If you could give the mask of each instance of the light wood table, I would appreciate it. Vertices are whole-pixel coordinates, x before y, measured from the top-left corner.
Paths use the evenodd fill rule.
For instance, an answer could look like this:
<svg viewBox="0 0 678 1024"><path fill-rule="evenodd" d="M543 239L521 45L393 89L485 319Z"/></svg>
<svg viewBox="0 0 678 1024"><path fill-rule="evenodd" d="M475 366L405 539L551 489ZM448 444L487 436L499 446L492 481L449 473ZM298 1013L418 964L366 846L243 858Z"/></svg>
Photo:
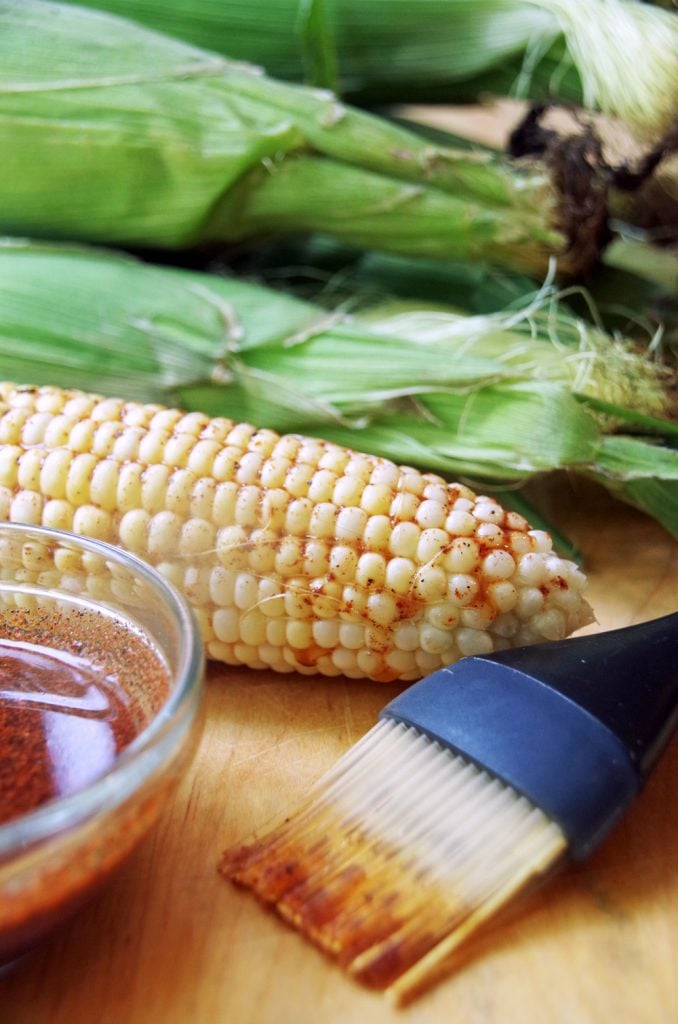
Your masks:
<svg viewBox="0 0 678 1024"><path fill-rule="evenodd" d="M341 1024L345 1022L480 1024L667 1024L678 1019L678 743L674 743L632 811L587 864L571 868L531 898L521 914L494 931L461 970L403 1012L394 1010L379 996L358 988L301 937L216 873L219 852L297 801L310 783L370 727L379 709L398 688L345 681L287 677L214 667L209 670L206 699L207 721L201 745L167 815L106 890L55 936L0 979L0 1020L5 1024ZM587 563L598 628L612 628L657 616L678 608L678 546L654 522L575 479L550 486L545 497L558 522L579 545Z"/></svg>

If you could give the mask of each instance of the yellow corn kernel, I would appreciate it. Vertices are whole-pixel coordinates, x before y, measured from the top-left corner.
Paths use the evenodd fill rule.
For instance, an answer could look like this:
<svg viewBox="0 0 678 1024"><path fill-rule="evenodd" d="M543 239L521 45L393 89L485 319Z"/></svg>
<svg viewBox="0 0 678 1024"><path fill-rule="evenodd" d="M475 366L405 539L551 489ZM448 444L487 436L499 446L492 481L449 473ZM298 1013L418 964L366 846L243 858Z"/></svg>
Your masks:
<svg viewBox="0 0 678 1024"><path fill-rule="evenodd" d="M555 556L549 536L489 498L438 477L317 440L277 434L231 420L48 388L23 388L0 384L0 518L67 529L116 543L145 559L182 590L194 607L208 655L231 665L385 680L411 680L463 656L564 635L588 621L588 608L581 594L586 580L574 564ZM54 567L45 566L38 549L26 553L27 569L56 586L86 585L98 597L96 573L60 548L54 554Z"/></svg>

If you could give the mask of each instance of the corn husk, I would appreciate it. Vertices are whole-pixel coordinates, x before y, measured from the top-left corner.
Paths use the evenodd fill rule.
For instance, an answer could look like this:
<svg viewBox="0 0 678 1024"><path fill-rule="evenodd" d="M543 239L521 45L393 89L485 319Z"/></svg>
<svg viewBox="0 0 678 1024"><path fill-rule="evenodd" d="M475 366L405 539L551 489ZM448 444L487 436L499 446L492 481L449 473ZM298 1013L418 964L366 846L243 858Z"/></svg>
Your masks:
<svg viewBox="0 0 678 1024"><path fill-rule="evenodd" d="M514 95L564 96L628 121L642 136L657 136L667 130L678 109L678 31L676 15L633 0L363 0L275 0L271 3L207 0L90 0L89 5L117 13L231 57L261 63L271 75L295 80L310 74L314 83L334 87L337 73L341 91L364 99L410 101L428 96L449 101L457 84L474 81L476 97L481 89L510 90Z"/></svg>
<svg viewBox="0 0 678 1024"><path fill-rule="evenodd" d="M521 309L483 316L465 316L433 310L407 310L383 305L355 316L341 308L330 310L245 280L154 266L109 253L7 240L0 247L0 377L24 383L47 383L184 406L280 430L313 434L396 460L491 485L516 486L536 475L557 468L593 474L614 492L638 504L678 534L677 503L664 500L678 485L678 454L660 441L678 433L678 425L665 419L669 406L662 371L651 359L567 313L551 291L534 296ZM640 422L649 437L632 437ZM602 416L593 408L598 401L606 407Z"/></svg>
<svg viewBox="0 0 678 1024"><path fill-rule="evenodd" d="M534 162L519 166L486 153L463 151L436 145L399 126L341 104L333 94L273 81L255 68L234 63L103 13L34 0L17 3L0 0L0 140L4 168L0 180L0 230L10 234L171 250L278 235L296 235L319 230L355 245L439 259L481 260L521 269L542 279L554 256L562 273L579 274L595 260L605 225L605 182L590 170L586 212L561 195L547 166Z"/></svg>

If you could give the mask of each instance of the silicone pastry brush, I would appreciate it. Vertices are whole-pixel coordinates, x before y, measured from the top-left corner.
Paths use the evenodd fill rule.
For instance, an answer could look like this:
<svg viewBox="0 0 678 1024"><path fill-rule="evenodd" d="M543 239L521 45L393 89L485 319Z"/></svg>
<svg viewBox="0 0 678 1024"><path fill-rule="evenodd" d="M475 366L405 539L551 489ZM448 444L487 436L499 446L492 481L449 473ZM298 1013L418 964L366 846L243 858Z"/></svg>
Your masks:
<svg viewBox="0 0 678 1024"><path fill-rule="evenodd" d="M386 992L397 1003L405 1002L439 975L462 942L518 892L569 858L580 860L589 855L632 802L678 723L678 612L646 623L598 634L469 657L436 672L406 690L384 709L378 722L315 786L300 809L262 837L225 852L219 870L252 891L336 960L355 979Z"/></svg>

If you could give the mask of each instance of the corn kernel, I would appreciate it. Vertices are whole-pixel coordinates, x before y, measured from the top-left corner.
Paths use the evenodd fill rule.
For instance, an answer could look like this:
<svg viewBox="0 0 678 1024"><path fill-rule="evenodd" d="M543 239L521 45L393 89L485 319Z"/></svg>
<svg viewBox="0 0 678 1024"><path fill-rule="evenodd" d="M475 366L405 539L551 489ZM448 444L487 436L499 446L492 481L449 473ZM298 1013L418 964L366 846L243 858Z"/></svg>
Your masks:
<svg viewBox="0 0 678 1024"><path fill-rule="evenodd" d="M466 574L456 574L450 577L447 587L449 601L459 607L463 607L469 604L475 597L478 591L478 584L474 577Z"/></svg>
<svg viewBox="0 0 678 1024"><path fill-rule="evenodd" d="M209 603L210 599L209 580L210 574L208 569L195 566L188 566L186 569L180 584L180 589L189 602L197 608L203 608Z"/></svg>
<svg viewBox="0 0 678 1024"><path fill-rule="evenodd" d="M264 461L263 457L259 454L255 452L245 452L240 460L235 476L236 481L240 484L247 485L256 485L259 481L259 477Z"/></svg>
<svg viewBox="0 0 678 1024"><path fill-rule="evenodd" d="M370 477L370 483L376 485L385 485L391 492L397 488L399 476L399 471L397 466L388 460L376 458L372 462L373 468Z"/></svg>
<svg viewBox="0 0 678 1024"><path fill-rule="evenodd" d="M516 564L510 553L504 550L495 550L486 555L481 564L481 569L486 579L494 581L499 580L505 580L512 576L515 572Z"/></svg>
<svg viewBox="0 0 678 1024"><path fill-rule="evenodd" d="M234 570L230 570L218 565L213 567L210 574L210 597L212 602L217 605L226 606L234 604L235 600L235 585L238 578L238 574Z"/></svg>
<svg viewBox="0 0 678 1024"><path fill-rule="evenodd" d="M286 620L282 617L267 617L266 630L266 642L271 645L278 647L283 647L286 642Z"/></svg>
<svg viewBox="0 0 678 1024"><path fill-rule="evenodd" d="M43 443L45 431L51 422L52 418L51 413L46 412L42 413L35 413L28 418L23 425L22 434L22 441L24 445L29 446L38 445Z"/></svg>
<svg viewBox="0 0 678 1024"><path fill-rule="evenodd" d="M146 466L142 473L142 481L141 494L143 508L151 514L158 513L164 509L170 471L167 466L159 464Z"/></svg>
<svg viewBox="0 0 678 1024"><path fill-rule="evenodd" d="M483 523L491 523L497 525L501 524L504 519L504 509L496 502L480 496L477 503L473 509L472 514L474 518Z"/></svg>
<svg viewBox="0 0 678 1024"><path fill-rule="evenodd" d="M355 507L346 507L340 509L337 516L335 535L338 540L348 542L355 541L361 538L364 530L367 524L367 515L361 508Z"/></svg>
<svg viewBox="0 0 678 1024"><path fill-rule="evenodd" d="M337 481L337 476L329 470L317 470L314 474L310 481L308 492L308 498L315 504L321 502L327 502L331 501L333 492Z"/></svg>
<svg viewBox="0 0 678 1024"><path fill-rule="evenodd" d="M312 628L310 622L299 620L289 620L286 625L286 639L289 646L296 649L306 650L312 645Z"/></svg>
<svg viewBox="0 0 678 1024"><path fill-rule="evenodd" d="M376 552L385 554L388 553L392 530L390 519L384 515L372 515L367 521L363 534L363 543L365 547Z"/></svg>
<svg viewBox="0 0 678 1024"><path fill-rule="evenodd" d="M298 464L292 466L286 475L285 479L284 486L288 493L294 497L306 497L309 489L309 484L314 472L314 468L306 464Z"/></svg>
<svg viewBox="0 0 678 1024"><path fill-rule="evenodd" d="M238 491L238 485L233 481L229 482L221 482L217 483L214 499L213 510L213 517L217 526L222 526L227 527L233 524L236 520L235 510Z"/></svg>
<svg viewBox="0 0 678 1024"><path fill-rule="evenodd" d="M403 522L413 520L415 517L420 504L417 496L411 493L401 492L394 495L391 504L389 512L390 516L395 520Z"/></svg>
<svg viewBox="0 0 678 1024"><path fill-rule="evenodd" d="M268 489L273 488L282 488L292 464L290 459L279 457L266 459L261 468L260 475L260 482L262 486Z"/></svg>
<svg viewBox="0 0 678 1024"><path fill-rule="evenodd" d="M306 541L304 548L304 557L303 570L304 574L310 578L322 576L326 575L329 571L330 565L330 553L331 549L329 545L326 541L311 539Z"/></svg>
<svg viewBox="0 0 678 1024"><path fill-rule="evenodd" d="M420 645L419 636L419 628L414 622L402 622L397 624L394 630L393 639L395 647L403 651L408 651L412 652L418 649Z"/></svg>
<svg viewBox="0 0 678 1024"><path fill-rule="evenodd" d="M267 620L260 610L256 609L250 609L239 616L239 623L240 637L243 643L250 645L256 648L266 641Z"/></svg>
<svg viewBox="0 0 678 1024"><path fill-rule="evenodd" d="M49 528L69 531L73 531L73 516L74 510L70 503L62 499L53 499L46 502L43 509L42 518L42 525Z"/></svg>
<svg viewBox="0 0 678 1024"><path fill-rule="evenodd" d="M201 439L196 442L188 457L187 468L198 477L209 477L212 473L215 459L221 449L221 445L217 441L208 439Z"/></svg>
<svg viewBox="0 0 678 1024"><path fill-rule="evenodd" d="M368 593L361 587L350 585L345 585L342 590L342 609L339 614L343 619L350 620L361 619L365 617L367 610Z"/></svg>
<svg viewBox="0 0 678 1024"><path fill-rule="evenodd" d="M419 563L424 564L431 562L438 557L449 542L449 537L445 530L435 528L426 528L422 532L417 545L416 554L416 559Z"/></svg>
<svg viewBox="0 0 678 1024"><path fill-rule="evenodd" d="M406 650L398 647L388 652L385 659L386 665L404 679L411 673L419 675L419 672L413 650Z"/></svg>
<svg viewBox="0 0 678 1024"><path fill-rule="evenodd" d="M183 523L180 533L178 552L182 557L191 557L211 551L215 548L216 536L216 530L212 523L204 519L196 518L189 518Z"/></svg>
<svg viewBox="0 0 678 1024"><path fill-rule="evenodd" d="M465 536L455 538L442 563L447 571L451 573L471 573L479 563L480 557L479 547L475 540Z"/></svg>
<svg viewBox="0 0 678 1024"><path fill-rule="evenodd" d="M356 506L360 504L361 497L365 488L365 484L360 477L355 477L345 476L339 478L334 488L332 500L336 506Z"/></svg>
<svg viewBox="0 0 678 1024"><path fill-rule="evenodd" d="M487 630L490 625L497 616L497 611L493 604L489 601L485 601L462 609L460 613L461 626L482 630Z"/></svg>
<svg viewBox="0 0 678 1024"><path fill-rule="evenodd" d="M447 632L432 625L424 624L419 632L421 649L430 654L440 654L453 644L453 638L451 633Z"/></svg>
<svg viewBox="0 0 678 1024"><path fill-rule="evenodd" d="M253 485L243 485L238 487L235 504L235 519L238 524L245 527L250 527L259 525L260 521L260 513L259 506L261 494L260 488Z"/></svg>
<svg viewBox="0 0 678 1024"><path fill-rule="evenodd" d="M90 501L108 511L113 511L117 505L117 489L119 473L119 465L112 459L102 459L93 468L90 481Z"/></svg>
<svg viewBox="0 0 678 1024"><path fill-rule="evenodd" d="M446 508L441 502L427 499L422 501L415 515L415 520L422 529L427 530L433 528L440 528L444 525L446 517Z"/></svg>
<svg viewBox="0 0 678 1024"><path fill-rule="evenodd" d="M538 587L546 583L548 577L548 573L543 560L539 554L530 552L520 557L518 561L515 576L515 581L517 585L526 585L532 587Z"/></svg>
<svg viewBox="0 0 678 1024"><path fill-rule="evenodd" d="M228 569L244 569L247 561L245 546L247 542L247 534L241 526L231 526L220 529L216 536L216 545L217 555L222 566Z"/></svg>
<svg viewBox="0 0 678 1024"><path fill-rule="evenodd" d="M382 588L386 582L386 560L383 555L371 551L364 554L359 557L356 571L356 583L367 588Z"/></svg>
<svg viewBox="0 0 678 1024"><path fill-rule="evenodd" d="M312 615L313 606L311 593L306 588L303 580L290 580L290 587L284 594L284 607L285 613L289 618L300 619L309 619Z"/></svg>
<svg viewBox="0 0 678 1024"><path fill-rule="evenodd" d="M22 490L16 492L10 507L10 521L25 523L29 525L41 525L43 502L42 496L32 491Z"/></svg>
<svg viewBox="0 0 678 1024"><path fill-rule="evenodd" d="M381 654L372 650L362 649L357 652L357 667L361 677L364 676L376 678L381 674L383 661Z"/></svg>
<svg viewBox="0 0 678 1024"><path fill-rule="evenodd" d="M392 595L384 591L379 591L375 593L371 593L367 599L367 615L370 621L377 625L386 626L390 625L397 617L397 608L396 603Z"/></svg>
<svg viewBox="0 0 678 1024"><path fill-rule="evenodd" d="M189 512L191 516L206 519L212 519L214 501L216 490L216 482L210 478L206 476L196 479L191 490Z"/></svg>
<svg viewBox="0 0 678 1024"><path fill-rule="evenodd" d="M513 583L506 579L488 584L487 593L489 598L499 613L505 613L513 610L516 605L518 598L518 592Z"/></svg>
<svg viewBox="0 0 678 1024"><path fill-rule="evenodd" d="M14 445L4 445L0 451L0 485L8 488L12 488L17 484L19 466L22 455L22 449Z"/></svg>
<svg viewBox="0 0 678 1024"><path fill-rule="evenodd" d="M544 605L544 597L540 590L535 587L524 587L518 589L518 597L515 608L516 615L522 620L528 620L541 611Z"/></svg>
<svg viewBox="0 0 678 1024"><path fill-rule="evenodd" d="M318 646L329 649L333 648L339 644L340 629L344 624L335 619L315 619L312 624L312 634L313 640Z"/></svg>
<svg viewBox="0 0 678 1024"><path fill-rule="evenodd" d="M551 607L532 617L530 624L534 630L547 640L557 640L561 639L566 635L567 629L565 616L561 610L557 608Z"/></svg>
<svg viewBox="0 0 678 1024"><path fill-rule="evenodd" d="M355 578L357 567L358 557L354 549L345 545L335 545L332 550L330 556L330 571L339 582L346 583L352 582Z"/></svg>
<svg viewBox="0 0 678 1024"><path fill-rule="evenodd" d="M357 650L364 646L365 640L365 627L356 623L342 622L339 627L339 642L341 646L351 650Z"/></svg>
<svg viewBox="0 0 678 1024"><path fill-rule="evenodd" d="M114 445L121 432L121 427L119 422L106 420L99 425L96 429L92 441L91 450L94 455L99 458L105 458L110 456Z"/></svg>
<svg viewBox="0 0 678 1024"><path fill-rule="evenodd" d="M132 462L119 467L118 477L116 487L116 508L123 513L142 507L142 468L139 463Z"/></svg>
<svg viewBox="0 0 678 1024"><path fill-rule="evenodd" d="M447 593L448 577L442 568L434 566L424 566L416 571L413 582L413 593L421 602L436 602L444 599Z"/></svg>
<svg viewBox="0 0 678 1024"><path fill-rule="evenodd" d="M455 605L448 601L443 601L430 607L426 612L426 620L432 625L440 629L447 630L453 629L458 623L460 619L460 609Z"/></svg>
<svg viewBox="0 0 678 1024"><path fill-rule="evenodd" d="M120 463L136 460L138 458L139 444L144 435L144 431L138 428L127 427L114 442L111 454L114 459Z"/></svg>
<svg viewBox="0 0 678 1024"><path fill-rule="evenodd" d="M446 530L451 534L457 537L463 537L472 536L475 532L477 526L477 522L469 512L464 510L454 508L447 517L445 523Z"/></svg>
<svg viewBox="0 0 678 1024"><path fill-rule="evenodd" d="M110 514L105 510L92 505L83 505L75 510L73 518L73 532L104 541L111 541L113 534L113 526Z"/></svg>
<svg viewBox="0 0 678 1024"><path fill-rule="evenodd" d="M335 533L335 527L338 510L336 506L329 502L322 502L314 507L310 518L308 530L310 535L317 538L333 538Z"/></svg>
<svg viewBox="0 0 678 1024"><path fill-rule="evenodd" d="M416 565L411 559L402 557L393 557L387 563L385 584L387 588L400 595L405 595L409 593L412 588Z"/></svg>
<svg viewBox="0 0 678 1024"><path fill-rule="evenodd" d="M390 511L393 498L393 489L385 484L372 483L367 484L361 495L360 504L361 508L369 515L388 515Z"/></svg>
<svg viewBox="0 0 678 1024"><path fill-rule="evenodd" d="M287 507L285 518L285 532L297 536L305 536L309 531L309 526L311 514L313 510L313 502L308 498L294 498Z"/></svg>
<svg viewBox="0 0 678 1024"><path fill-rule="evenodd" d="M419 526L411 522L402 522L397 524L392 530L389 547L392 554L403 557L412 559L416 558L416 553L421 533Z"/></svg>
<svg viewBox="0 0 678 1024"><path fill-rule="evenodd" d="M240 614L238 610L232 607L221 607L216 610L212 617L212 625L217 638L224 643L234 644L240 639Z"/></svg>
<svg viewBox="0 0 678 1024"><path fill-rule="evenodd" d="M46 454L43 450L37 448L24 452L20 457L18 466L17 479L18 486L27 490L39 491L42 467ZM93 459L93 464L97 461Z"/></svg>
<svg viewBox="0 0 678 1024"><path fill-rule="evenodd" d="M423 494L426 482L420 473L407 467L404 467L398 485L399 489L419 497Z"/></svg>
<svg viewBox="0 0 678 1024"><path fill-rule="evenodd" d="M550 536L546 531L536 530L531 530L527 532L531 539L533 551L548 554L552 549L552 541Z"/></svg>
<svg viewBox="0 0 678 1024"><path fill-rule="evenodd" d="M462 627L456 630L454 637L457 646L460 652L464 656L474 656L489 654L493 648L492 638L487 631L471 628Z"/></svg>
<svg viewBox="0 0 678 1024"><path fill-rule="evenodd" d="M234 447L224 447L216 455L213 463L212 474L217 482L227 481L231 481L235 484L235 476L236 468L243 452L238 448Z"/></svg>
<svg viewBox="0 0 678 1024"><path fill-rule="evenodd" d="M120 539L124 547L128 550L140 555L144 553L149 545L149 529L151 522L151 516L143 509L132 509L125 513L120 521L119 532Z"/></svg>
<svg viewBox="0 0 678 1024"><path fill-rule="evenodd" d="M187 469L175 469L169 477L165 497L165 504L166 508L182 517L187 517L189 513L192 488L195 482L195 476Z"/></svg>

